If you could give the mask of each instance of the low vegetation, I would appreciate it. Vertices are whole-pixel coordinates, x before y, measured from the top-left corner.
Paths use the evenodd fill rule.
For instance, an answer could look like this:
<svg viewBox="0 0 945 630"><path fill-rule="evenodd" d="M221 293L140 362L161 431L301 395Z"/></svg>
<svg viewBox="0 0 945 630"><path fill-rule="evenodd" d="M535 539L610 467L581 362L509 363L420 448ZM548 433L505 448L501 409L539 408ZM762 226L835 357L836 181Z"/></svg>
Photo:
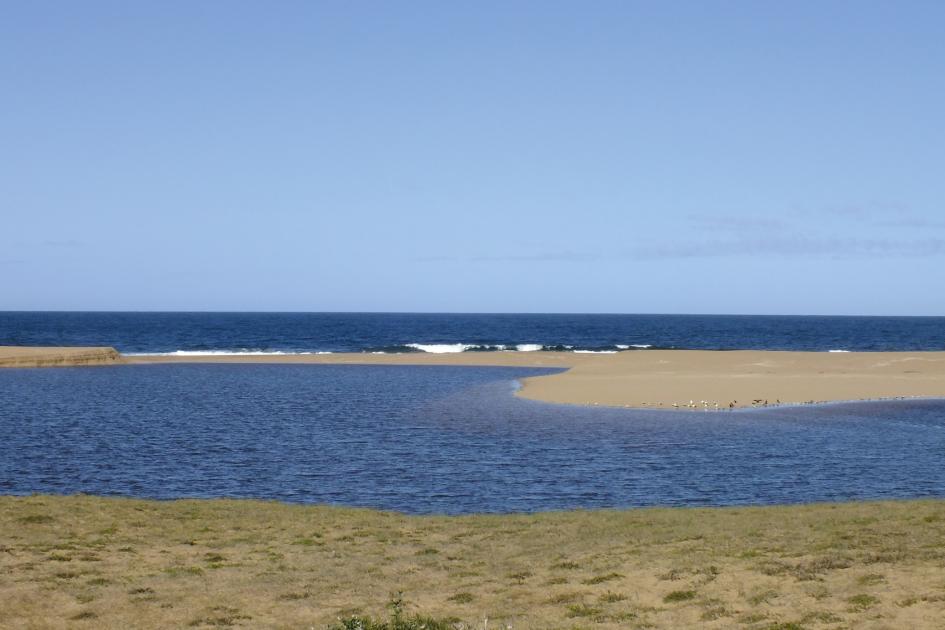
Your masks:
<svg viewBox="0 0 945 630"><path fill-rule="evenodd" d="M440 630L528 628L936 628L945 617L945 500L725 509L655 509L461 517L409 516L368 510L231 500L161 502L97 497L0 497L0 628L208 628L235 627L337 630Z"/></svg>

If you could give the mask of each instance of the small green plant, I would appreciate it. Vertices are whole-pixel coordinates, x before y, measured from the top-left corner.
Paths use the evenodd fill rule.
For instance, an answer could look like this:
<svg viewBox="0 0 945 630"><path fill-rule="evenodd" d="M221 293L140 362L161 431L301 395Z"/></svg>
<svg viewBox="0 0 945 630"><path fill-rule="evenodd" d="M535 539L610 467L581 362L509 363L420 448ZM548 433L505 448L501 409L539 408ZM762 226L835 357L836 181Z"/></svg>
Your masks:
<svg viewBox="0 0 945 630"><path fill-rule="evenodd" d="M389 620L376 620L370 617L360 616L353 616L340 620L335 624L329 626L329 630L454 630L458 620L452 618L444 619L438 619L417 615L410 617L405 616L404 612L406 605L402 592L393 593L387 606L391 612Z"/></svg>
<svg viewBox="0 0 945 630"><path fill-rule="evenodd" d="M56 520L54 518L48 515L29 515L17 519L18 522L25 524L48 524L53 522Z"/></svg>
<svg viewBox="0 0 945 630"><path fill-rule="evenodd" d="M568 592L555 595L551 597L546 602L553 605L562 604L566 604L574 602L581 598L582 594L575 592Z"/></svg>
<svg viewBox="0 0 945 630"><path fill-rule="evenodd" d="M757 623L766 619L768 616L767 614L758 612L760 613L750 613L739 617L738 621L739 623L748 625Z"/></svg>
<svg viewBox="0 0 945 630"><path fill-rule="evenodd" d="M679 590L668 593L663 599L664 603L674 603L692 600L696 597L697 593L692 590Z"/></svg>
<svg viewBox="0 0 945 630"><path fill-rule="evenodd" d="M508 577L512 579L515 583L520 585L524 584L527 578L532 576L532 573L528 571L518 572L509 574Z"/></svg>
<svg viewBox="0 0 945 630"><path fill-rule="evenodd" d="M93 619L97 617L96 613L89 611L82 611L70 617L71 620L80 620Z"/></svg>
<svg viewBox="0 0 945 630"><path fill-rule="evenodd" d="M568 607L566 616L570 618L585 617L591 617L601 614L601 608L592 607L585 604L573 604Z"/></svg>
<svg viewBox="0 0 945 630"><path fill-rule="evenodd" d="M875 585L885 582L885 576L878 574L869 574L861 576L857 579L857 583L864 586Z"/></svg>
<svg viewBox="0 0 945 630"><path fill-rule="evenodd" d="M285 593L279 596L278 599L284 601L295 601L305 599L311 596L311 593L305 592L288 592L290 593Z"/></svg>
<svg viewBox="0 0 945 630"><path fill-rule="evenodd" d="M605 582L614 580L619 579L624 577L624 575L617 573L613 572L608 574L600 575L584 580L582 583L587 585L591 585L600 584Z"/></svg>
<svg viewBox="0 0 945 630"><path fill-rule="evenodd" d="M242 620L249 620L253 617L241 613L238 609L223 606L219 606L211 609L212 614L204 618L200 618L192 620L189 625L194 626L208 625L215 626L232 626Z"/></svg>
<svg viewBox="0 0 945 630"><path fill-rule="evenodd" d="M204 575L203 569L197 566L173 566L165 569L164 572L171 577L194 576Z"/></svg>
<svg viewBox="0 0 945 630"><path fill-rule="evenodd" d="M801 620L801 624L814 622L821 623L839 623L843 621L841 617L828 611L816 611L805 614Z"/></svg>
<svg viewBox="0 0 945 630"><path fill-rule="evenodd" d="M625 595L609 591L599 596L599 601L603 603L613 603L626 600L627 596Z"/></svg>
<svg viewBox="0 0 945 630"><path fill-rule="evenodd" d="M775 598L778 597L779 593L772 590L768 590L761 592L747 598L747 601L753 606L757 606L761 604L766 603Z"/></svg>
<svg viewBox="0 0 945 630"><path fill-rule="evenodd" d="M847 603L850 604L853 611L863 611L880 602L879 599L873 596L866 594L859 594L846 599Z"/></svg>
<svg viewBox="0 0 945 630"><path fill-rule="evenodd" d="M712 621L730 615L729 611L723 606L715 606L705 610L701 616L701 620L706 621Z"/></svg>

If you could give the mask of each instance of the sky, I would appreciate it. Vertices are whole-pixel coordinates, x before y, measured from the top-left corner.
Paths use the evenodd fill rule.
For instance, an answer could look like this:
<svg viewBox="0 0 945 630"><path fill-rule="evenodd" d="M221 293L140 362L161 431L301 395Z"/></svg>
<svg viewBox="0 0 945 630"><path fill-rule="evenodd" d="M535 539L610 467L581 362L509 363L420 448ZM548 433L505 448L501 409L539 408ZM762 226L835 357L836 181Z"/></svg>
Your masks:
<svg viewBox="0 0 945 630"><path fill-rule="evenodd" d="M241 2L237 1L79 2L37 1L0 3L0 310L190 310L845 314L945 315L945 2L554 2Z"/></svg>

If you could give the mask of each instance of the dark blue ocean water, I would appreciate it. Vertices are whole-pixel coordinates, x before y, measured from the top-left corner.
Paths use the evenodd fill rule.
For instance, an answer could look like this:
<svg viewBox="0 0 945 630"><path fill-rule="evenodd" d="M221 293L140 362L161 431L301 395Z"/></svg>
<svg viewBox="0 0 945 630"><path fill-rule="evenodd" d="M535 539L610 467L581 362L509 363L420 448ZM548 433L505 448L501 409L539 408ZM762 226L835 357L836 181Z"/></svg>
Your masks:
<svg viewBox="0 0 945 630"><path fill-rule="evenodd" d="M658 315L393 314L337 313L98 313L0 312L0 345L111 345L124 352L161 353L180 351L280 351L285 352L350 351L417 351L408 344L474 346L469 350L488 350L503 346L511 349L524 344L554 349L613 350L638 347L700 349L762 349L824 351L832 349L875 351L898 350L945 350L945 317L831 317Z"/></svg>
<svg viewBox="0 0 945 630"><path fill-rule="evenodd" d="M399 366L165 364L116 367L0 370L0 493L86 493L166 498L231 496L367 506L417 513L497 512L626 506L760 504L857 499L945 496L945 401L901 401L717 412L683 412L588 408L546 404L514 398L515 378L549 372L535 369Z"/></svg>

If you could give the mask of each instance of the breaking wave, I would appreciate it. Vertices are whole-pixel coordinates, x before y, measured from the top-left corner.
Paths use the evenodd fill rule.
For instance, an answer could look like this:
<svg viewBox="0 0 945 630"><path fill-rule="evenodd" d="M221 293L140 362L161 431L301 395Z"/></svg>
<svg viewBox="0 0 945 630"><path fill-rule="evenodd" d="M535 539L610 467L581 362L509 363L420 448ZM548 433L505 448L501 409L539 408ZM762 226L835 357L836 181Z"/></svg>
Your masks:
<svg viewBox="0 0 945 630"><path fill-rule="evenodd" d="M471 352L552 352L595 353L614 353L626 351L650 349L654 347L649 344L622 344L588 347L560 344L541 344L533 343L501 344L463 343L442 344L430 343L409 343L407 344L364 348L361 352L380 354L415 353L419 352L423 353L442 354Z"/></svg>

